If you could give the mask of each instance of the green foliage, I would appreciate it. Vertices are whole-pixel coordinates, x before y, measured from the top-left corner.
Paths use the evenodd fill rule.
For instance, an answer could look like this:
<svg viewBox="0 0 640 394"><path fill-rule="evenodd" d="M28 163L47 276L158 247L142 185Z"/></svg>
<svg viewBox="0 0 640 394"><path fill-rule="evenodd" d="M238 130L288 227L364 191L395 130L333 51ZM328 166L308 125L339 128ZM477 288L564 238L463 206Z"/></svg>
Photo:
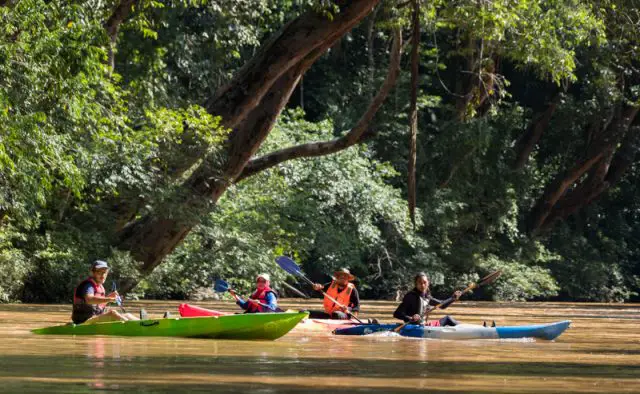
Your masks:
<svg viewBox="0 0 640 394"><path fill-rule="evenodd" d="M519 0L515 2L439 1L422 4L420 62L418 160L418 223L414 229L408 220L405 198L407 160L409 75L405 56L399 82L370 127L371 141L330 156L290 161L231 186L217 204L186 208L175 202L184 200L183 182L201 162L219 169L226 158L225 141L231 131L220 128L221 119L208 114L202 105L247 62L271 35L301 12L321 12L329 21L340 11L337 2L322 0L224 0L142 1L120 28L113 71L106 62L111 44L103 26L117 2L22 0L0 8L0 301L70 301L71 291L95 258L107 258L114 268L110 279L139 278L139 265L130 254L112 248L123 226L147 212L163 212L168 217L200 222L184 241L136 290L136 296L182 299L211 284L212 277L223 277L245 292L251 291L256 273L269 271L277 288L288 277L273 264L275 255L291 254L316 281L327 281L332 270L347 265L358 277L363 297L393 298L409 288L415 271L428 271L437 294L446 294L499 268L505 272L497 283L471 296L486 299L559 299L621 301L636 298L640 284L639 172L636 164L606 195L536 239L525 231L527 216L547 185L582 158L589 145L590 125L606 125L620 105L640 102L638 9L632 0L608 0L603 2ZM355 125L387 73L391 27L410 28L411 7L385 1L376 11L376 18L352 30L308 71L288 106L292 108L304 103L304 110L285 110L257 155L297 144L334 139ZM569 87L524 170L513 171L515 143L560 84Z"/></svg>

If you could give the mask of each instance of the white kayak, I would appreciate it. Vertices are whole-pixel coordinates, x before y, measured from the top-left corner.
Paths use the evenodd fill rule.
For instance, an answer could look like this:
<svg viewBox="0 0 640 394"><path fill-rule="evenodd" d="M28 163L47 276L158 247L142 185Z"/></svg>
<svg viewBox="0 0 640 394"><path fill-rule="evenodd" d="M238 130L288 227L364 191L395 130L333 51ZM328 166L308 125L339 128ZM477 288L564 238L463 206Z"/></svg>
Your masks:
<svg viewBox="0 0 640 394"><path fill-rule="evenodd" d="M424 338L457 340L480 339L505 339L528 338L537 338L549 340L553 340L563 333L570 325L571 321L567 320L546 324L494 327L487 327L479 325L469 324L460 324L456 326L450 326L436 327L417 325L406 325L400 330L399 334L403 336ZM356 325L352 327L334 330L335 335L366 335L376 332L391 331L399 325L397 324L367 324L365 325Z"/></svg>

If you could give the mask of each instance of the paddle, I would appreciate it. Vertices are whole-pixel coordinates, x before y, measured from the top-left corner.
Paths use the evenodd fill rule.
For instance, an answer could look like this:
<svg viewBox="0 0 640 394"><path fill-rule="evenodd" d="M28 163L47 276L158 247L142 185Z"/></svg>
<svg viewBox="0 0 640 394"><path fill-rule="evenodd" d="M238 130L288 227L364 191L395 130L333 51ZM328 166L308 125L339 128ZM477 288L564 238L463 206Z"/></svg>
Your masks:
<svg viewBox="0 0 640 394"><path fill-rule="evenodd" d="M127 313L125 309L122 304L122 299L120 295L117 295L116 298L116 303L121 309L123 313ZM115 281L116 280L112 281L112 292L117 291L117 285Z"/></svg>
<svg viewBox="0 0 640 394"><path fill-rule="evenodd" d="M226 281L225 281L221 279L217 279L214 284L214 289L216 292L223 293L229 291L233 291L233 290ZM273 309L271 306L252 300L251 302L257 303L259 305L269 309L273 311L277 311L277 309Z"/></svg>
<svg viewBox="0 0 640 394"><path fill-rule="evenodd" d="M477 283L472 283L466 288L461 292L461 296L469 292L474 289L487 284L491 283L497 279L503 272L499 270L488 275L483 278ZM404 327L413 322L406 322L391 330L397 333ZM438 304L426 313L427 315L431 312L437 309L441 309L443 304ZM458 300L456 299L454 302Z"/></svg>
<svg viewBox="0 0 640 394"><path fill-rule="evenodd" d="M292 286L285 282L282 282L283 286L284 285L292 291L297 294L306 299L309 299L310 297L301 291Z"/></svg>
<svg viewBox="0 0 640 394"><path fill-rule="evenodd" d="M278 265L284 270L290 274L300 277L312 286L315 284L302 272L300 268L293 260L288 257L284 256L280 256L275 259ZM319 290L323 295L332 301L337 305L344 309L348 316L349 316L361 324L365 324L363 322L350 312L348 312L347 308L332 297L322 290Z"/></svg>

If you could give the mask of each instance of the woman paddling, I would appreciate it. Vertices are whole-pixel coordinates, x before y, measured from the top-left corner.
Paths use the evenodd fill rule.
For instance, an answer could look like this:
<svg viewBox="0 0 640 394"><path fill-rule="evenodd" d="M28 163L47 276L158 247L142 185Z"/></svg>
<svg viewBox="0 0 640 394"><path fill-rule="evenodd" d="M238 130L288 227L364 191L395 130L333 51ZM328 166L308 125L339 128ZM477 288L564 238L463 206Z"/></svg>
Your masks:
<svg viewBox="0 0 640 394"><path fill-rule="evenodd" d="M431 296L429 286L430 285L428 277L425 273L421 272L414 277L415 288L405 295L401 304L399 305L394 313L394 317L403 321L417 324L423 321L431 310L430 303L432 302L436 305L441 305L439 309L444 309L459 298L462 292L457 290L451 297L444 301L438 300ZM438 320L429 322L425 321L424 324L430 326L454 326L459 323L448 315Z"/></svg>
<svg viewBox="0 0 640 394"><path fill-rule="evenodd" d="M267 274L259 274L256 279L256 291L246 300L244 300L231 289L228 290L235 299L237 304L248 313L279 312L283 312L277 305L277 294L270 287L270 276Z"/></svg>

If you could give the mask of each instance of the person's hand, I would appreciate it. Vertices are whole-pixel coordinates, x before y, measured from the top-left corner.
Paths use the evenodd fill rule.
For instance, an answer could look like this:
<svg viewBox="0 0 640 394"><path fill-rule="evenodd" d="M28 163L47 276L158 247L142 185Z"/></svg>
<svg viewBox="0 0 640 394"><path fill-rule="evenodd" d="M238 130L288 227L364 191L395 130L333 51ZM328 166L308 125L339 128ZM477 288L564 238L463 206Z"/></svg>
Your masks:
<svg viewBox="0 0 640 394"><path fill-rule="evenodd" d="M419 322L421 320L421 316L418 314L414 314L411 318L411 322Z"/></svg>
<svg viewBox="0 0 640 394"><path fill-rule="evenodd" d="M260 303L258 300L254 299L249 299L247 300L255 304L259 305Z"/></svg>
<svg viewBox="0 0 640 394"><path fill-rule="evenodd" d="M109 302L116 302L117 299L119 295L117 291L114 291L110 293L105 297L107 298Z"/></svg>
<svg viewBox="0 0 640 394"><path fill-rule="evenodd" d="M453 297L456 300L458 300L462 294L462 291L459 290L454 292Z"/></svg>
<svg viewBox="0 0 640 394"><path fill-rule="evenodd" d="M323 285L316 283L313 284L313 289L317 291L321 291L323 289Z"/></svg>

